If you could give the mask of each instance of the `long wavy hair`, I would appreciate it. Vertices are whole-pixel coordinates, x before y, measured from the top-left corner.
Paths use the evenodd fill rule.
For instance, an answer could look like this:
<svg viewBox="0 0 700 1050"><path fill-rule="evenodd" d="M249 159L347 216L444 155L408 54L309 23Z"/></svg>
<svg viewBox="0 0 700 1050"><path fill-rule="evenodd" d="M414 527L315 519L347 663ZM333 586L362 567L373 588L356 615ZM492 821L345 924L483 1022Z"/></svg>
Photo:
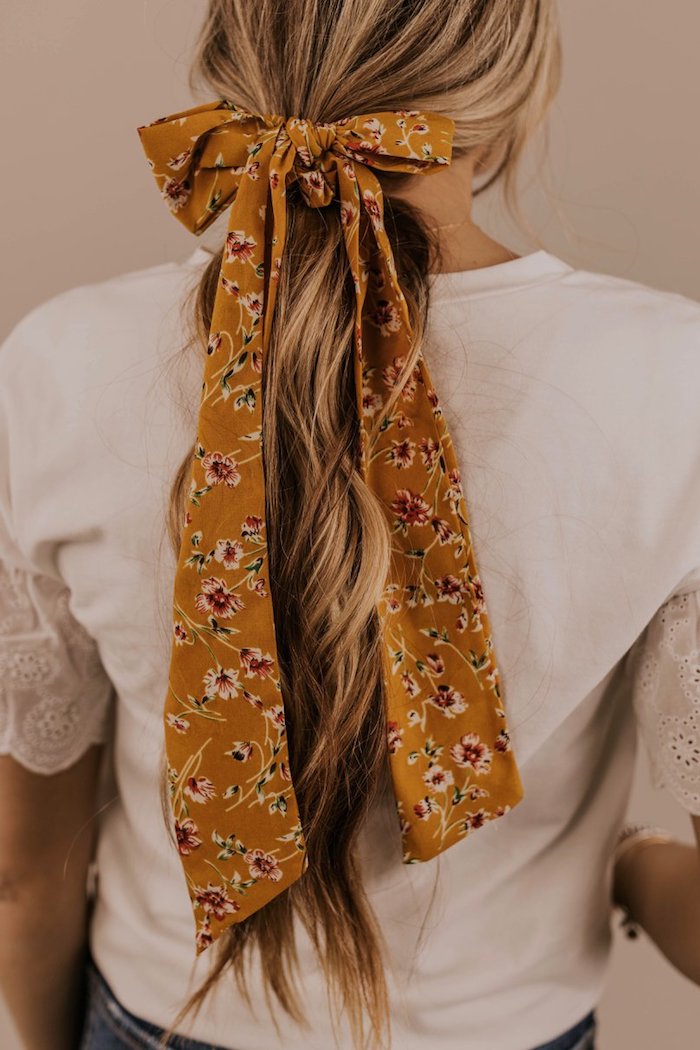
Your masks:
<svg viewBox="0 0 700 1050"><path fill-rule="evenodd" d="M377 603L389 565L389 531L382 510L356 469L357 427L353 373L353 289L337 207L311 209L290 192L288 230L269 351L263 368L264 450L269 569L291 764L308 853L308 871L282 894L218 938L209 975L180 1011L170 1031L201 1003L227 970L232 972L240 990L248 998L247 967L252 951L258 951L268 1006L278 1003L300 1025L307 1021L297 990L296 921L307 931L325 974L333 1017L346 1016L356 1048L388 1045L391 1036L381 934L364 889L356 849L358 833L388 773ZM192 71L192 84L258 113L274 112L327 122L373 110L414 109L441 112L455 120L454 158L478 150L490 157L490 176L479 189L501 178L512 200L515 166L532 131L540 123L559 84L560 46L553 0L210 0ZM439 245L419 209L391 193L408 178L379 173L385 193L386 223L416 338L403 375L410 377L422 346L429 303L429 274L439 268ZM192 302L197 352L205 353L221 259L219 250L204 270ZM168 531L176 553L179 548L192 456L189 451L173 481Z"/></svg>

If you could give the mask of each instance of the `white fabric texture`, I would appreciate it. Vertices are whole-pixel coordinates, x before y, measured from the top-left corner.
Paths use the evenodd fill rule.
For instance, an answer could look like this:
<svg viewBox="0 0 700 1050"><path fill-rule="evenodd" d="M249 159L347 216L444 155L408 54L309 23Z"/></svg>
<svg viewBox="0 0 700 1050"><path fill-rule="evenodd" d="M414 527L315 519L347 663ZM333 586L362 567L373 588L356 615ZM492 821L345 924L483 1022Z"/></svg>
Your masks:
<svg viewBox="0 0 700 1050"><path fill-rule="evenodd" d="M385 940L395 1050L523 1050L556 1037L596 1006L604 984L611 943L609 858L627 807L639 730L650 752L657 777L689 812L697 811L698 635L700 579L700 303L630 281L578 270L543 250L498 266L434 277L425 353L462 469L473 538L492 625L513 746L526 794L513 810L426 864L402 865L398 826L390 796L378 800L358 845L367 890ZM164 1027L209 970L208 952L194 960L194 925L182 870L163 823L157 787L162 759L162 704L167 686L174 558L164 533L171 481L195 433L202 357L187 350L180 306L209 257L200 248L184 262L158 266L66 292L28 314L0 348L0 548L2 608L0 749L42 773L66 767L94 740L108 740L115 798L100 817L96 901L89 938L96 962L125 1008ZM193 1038L237 1050L327 1050L334 1044L324 982L307 935L297 928L301 995L313 1024L307 1031L278 1013L279 1033L265 1008L257 965L251 969L252 1011L229 980L222 983L186 1032Z"/></svg>
<svg viewBox="0 0 700 1050"><path fill-rule="evenodd" d="M673 596L656 614L631 654L633 669L633 702L648 758L652 782L656 788L667 788L684 809L693 814L700 815L700 589Z"/></svg>
<svg viewBox="0 0 700 1050"><path fill-rule="evenodd" d="M56 773L73 765L91 745L104 742L108 737L113 689L100 661L96 643L71 614L67 589L50 580L0 562L0 754L10 754L29 770L45 774Z"/></svg>

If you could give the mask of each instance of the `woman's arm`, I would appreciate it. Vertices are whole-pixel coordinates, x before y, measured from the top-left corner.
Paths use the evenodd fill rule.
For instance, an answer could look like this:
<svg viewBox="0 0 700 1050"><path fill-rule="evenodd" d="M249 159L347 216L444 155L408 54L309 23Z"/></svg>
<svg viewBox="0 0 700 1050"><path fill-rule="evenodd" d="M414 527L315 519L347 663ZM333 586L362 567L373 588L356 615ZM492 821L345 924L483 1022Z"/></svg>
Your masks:
<svg viewBox="0 0 700 1050"><path fill-rule="evenodd" d="M75 1050L82 1020L83 996L83 971L87 941L88 900L86 891L88 868L93 855L98 779L102 747L92 746L78 762L64 772L48 776L31 773L9 756L0 757L0 968L0 993L5 999L26 1050Z"/></svg>
<svg viewBox="0 0 700 1050"><path fill-rule="evenodd" d="M615 903L627 906L632 917L644 930L672 965L692 981L700 986L700 816L692 816L692 821L697 845L686 845L674 842L637 843L621 856L615 867L613 883L613 899Z"/></svg>

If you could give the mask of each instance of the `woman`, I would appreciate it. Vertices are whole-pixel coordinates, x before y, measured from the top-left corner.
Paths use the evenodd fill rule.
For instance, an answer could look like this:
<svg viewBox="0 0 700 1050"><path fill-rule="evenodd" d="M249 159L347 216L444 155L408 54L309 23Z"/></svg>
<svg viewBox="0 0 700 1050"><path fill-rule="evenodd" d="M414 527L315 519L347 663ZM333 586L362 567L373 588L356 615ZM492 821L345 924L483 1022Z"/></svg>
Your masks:
<svg viewBox="0 0 700 1050"><path fill-rule="evenodd" d="M304 117L318 151L289 146L286 242L277 275L268 257L255 279L271 271L279 285L264 374L264 444L270 593L258 567L247 570L260 598L273 598L283 704L277 715L284 796L298 805L308 866L275 894L275 856L249 849L250 886L269 887L271 897L247 915L241 884L196 889L197 951L182 864L210 846L197 823L222 782L192 774L179 796L177 851L160 810L164 698L192 627L170 616L176 552L217 568L195 600L218 611L211 639L227 621L220 578L247 558L259 524L203 553L192 529L210 491L235 490L237 463L193 443L205 363L222 350L215 312L245 296L229 273L251 276L248 241L235 228L222 231L222 248L60 295L23 319L0 353L2 645L2 810L2 988L27 1048L99 1050L167 1045L189 1050L385 1045L470 1050L582 1050L592 1046L610 944L612 903L622 906L683 974L700 984L698 850L646 829L618 840L629 792L638 725L644 730L656 774L692 816L700 850L697 730L700 560L700 436L687 423L696 417L700 307L686 298L611 277L579 271L544 250L520 258L475 226L470 209L473 178L512 180L517 159L556 91L559 57L554 12L548 0L340 0L336 3L211 0L195 66L211 95L231 101L205 110L227 134L241 113ZM353 311L362 264L344 244L349 218L334 198L315 208L304 193L341 185L337 148L356 114L420 114L415 135L446 131L444 155L430 147L418 157L439 167L428 178L373 165L368 145L343 155L356 179L375 177L384 193L384 221L418 351L424 352L463 475L479 576L471 575L470 614L488 631L485 594L503 681L503 741L512 802L471 812L472 833L422 863L402 864L401 836L456 788L432 763L424 800L396 821L397 781L387 777L387 757L400 752L402 727L387 719L377 606L388 564L389 536L357 459ZM202 714L226 722L228 766L242 769L255 747L234 730L257 700L247 669L222 667L182 718L166 718L166 749ZM170 182L149 150L184 123L179 116L139 130L161 189L178 218L185 215L200 179L189 144L169 157ZM425 382L412 356L382 378L407 420ZM366 265L386 294L382 335L398 333L388 255L380 252ZM215 178L253 187L253 159L235 162L223 153L210 163ZM409 425L392 447L397 472L418 460ZM231 380L218 399L254 411L254 393ZM441 694L444 731L469 705ZM446 647L438 636L426 657L437 682ZM440 517L432 546L451 550L450 526ZM246 291L251 341L263 304ZM223 866L237 847L234 836L214 840ZM195 318L194 348L181 353L183 322ZM369 126L383 153L396 149L378 123ZM445 516L461 506L456 468ZM253 810L252 830L268 826L268 804ZM192 492L193 455L208 484ZM446 583L434 609L450 609L454 595Z"/></svg>

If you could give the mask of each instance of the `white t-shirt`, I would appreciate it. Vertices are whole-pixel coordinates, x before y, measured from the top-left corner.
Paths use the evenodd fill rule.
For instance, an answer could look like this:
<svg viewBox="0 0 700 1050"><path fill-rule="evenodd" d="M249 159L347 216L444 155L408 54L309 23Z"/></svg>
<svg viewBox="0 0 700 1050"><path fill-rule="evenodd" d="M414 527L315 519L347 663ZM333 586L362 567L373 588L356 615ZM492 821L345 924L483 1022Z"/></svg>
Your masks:
<svg viewBox="0 0 700 1050"><path fill-rule="evenodd" d="M362 834L361 854L368 891L386 940L395 1050L527 1050L575 1024L600 998L611 944L610 854L627 805L639 726L648 747L657 784L666 784L686 810L700 814L700 303L625 280L577 270L548 252L539 251L509 263L434 278L426 353L462 468L475 548L490 612L513 745L523 778L525 798L509 813L425 864L403 865L393 801L385 795ZM168 838L160 810L161 709L167 686L174 556L163 531L171 480L194 435L202 362L199 350L184 352L180 303L209 256L201 247L184 263L170 263L64 293L29 313L0 349L0 672L0 750L46 774L72 764L92 741L110 739L118 794L103 813L97 857L98 893L91 931L91 951L114 992L129 1010L163 1027L209 968L208 952L194 962L192 913L179 860ZM280 1013L281 1037L276 1034L253 970L251 983L258 1016L251 1014L228 976L188 1030L190 1037L239 1050L326 1050L333 1045L323 979L305 933L298 931L302 997L313 1027L302 1031Z"/></svg>

